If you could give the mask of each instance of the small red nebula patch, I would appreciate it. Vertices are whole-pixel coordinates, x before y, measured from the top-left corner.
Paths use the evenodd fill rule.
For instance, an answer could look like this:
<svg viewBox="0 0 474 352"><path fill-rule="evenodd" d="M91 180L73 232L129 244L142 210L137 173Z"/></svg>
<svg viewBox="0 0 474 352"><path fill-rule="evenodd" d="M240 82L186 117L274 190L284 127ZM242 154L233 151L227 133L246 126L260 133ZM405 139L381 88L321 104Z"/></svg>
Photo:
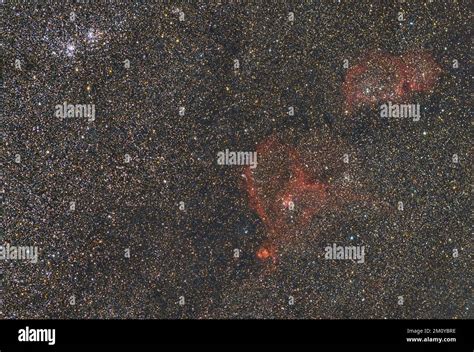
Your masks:
<svg viewBox="0 0 474 352"><path fill-rule="evenodd" d="M410 98L414 92L428 93L433 89L441 73L441 68L436 62L431 54L427 52L408 52L402 55L397 56L381 52L372 52L358 60L359 63L349 68L346 74L342 88L342 92L344 99L344 112L348 115L350 115L362 106L373 106L381 102L391 101L392 102L401 102Z"/></svg>
<svg viewBox="0 0 474 352"><path fill-rule="evenodd" d="M271 257L271 253L269 249L265 247L261 247L257 252L257 257L262 260L265 260Z"/></svg>

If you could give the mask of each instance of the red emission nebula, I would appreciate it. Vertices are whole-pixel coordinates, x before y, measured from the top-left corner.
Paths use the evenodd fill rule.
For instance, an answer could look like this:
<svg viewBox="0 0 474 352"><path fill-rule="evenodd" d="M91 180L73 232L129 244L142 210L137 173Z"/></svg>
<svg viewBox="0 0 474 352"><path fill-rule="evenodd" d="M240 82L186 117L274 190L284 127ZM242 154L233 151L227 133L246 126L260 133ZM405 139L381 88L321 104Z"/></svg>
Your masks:
<svg viewBox="0 0 474 352"><path fill-rule="evenodd" d="M344 100L344 111L346 115L350 115L362 106L373 106L381 102L405 102L416 93L427 93L433 89L442 70L429 52L410 52L397 56L381 52L372 52L358 60L359 64L349 67L342 88Z"/></svg>
<svg viewBox="0 0 474 352"><path fill-rule="evenodd" d="M258 259L277 261L279 248L297 242L302 242L301 233L310 223L314 216L322 214L326 211L336 211L346 204L356 202L371 202L370 198L362 194L355 192L342 182L345 167L342 161L341 143L328 140L322 142L319 149L320 153L312 153L315 157L307 157L304 162L299 152L294 148L279 141L276 137L272 136L257 146L258 160L258 167L254 169L246 167L244 173L246 181L246 188L251 208L256 212L266 228L267 238L257 251L256 255Z"/></svg>
<svg viewBox="0 0 474 352"><path fill-rule="evenodd" d="M246 168L244 174L246 181L246 189L251 207L259 216L266 228L267 238L255 255L261 260L277 261L279 249L286 247L291 243L304 241L301 234L315 216L337 211L349 203L362 202L381 205L385 210L388 204L378 201L374 201L368 196L355 191L353 187L342 182L345 166L341 161L342 155L347 148L344 143L328 136L320 139L317 145L293 147L279 141L276 137L272 136L257 145L258 165L256 169ZM346 115L351 115L363 106L372 106L389 101L395 103L407 103L417 93L429 93L434 87L442 71L429 52L408 52L399 56L374 51L358 60L359 63L349 68L342 86L342 91L344 100L343 109Z"/></svg>

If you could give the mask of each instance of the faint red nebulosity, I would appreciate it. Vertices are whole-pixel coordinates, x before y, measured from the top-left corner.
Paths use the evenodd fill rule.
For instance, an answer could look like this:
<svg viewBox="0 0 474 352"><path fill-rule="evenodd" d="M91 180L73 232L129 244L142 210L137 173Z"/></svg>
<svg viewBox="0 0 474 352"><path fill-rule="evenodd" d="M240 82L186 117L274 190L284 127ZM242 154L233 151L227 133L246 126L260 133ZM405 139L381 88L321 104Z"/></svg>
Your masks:
<svg viewBox="0 0 474 352"><path fill-rule="evenodd" d="M256 254L257 258L263 261L271 259L275 264L277 260L279 247L298 240L298 233L304 230L314 216L321 213L324 209L332 211L337 210L340 206L351 202L364 201L370 201L369 197L355 193L346 187L339 184L331 184L316 177L321 176L321 171L317 166L309 170L308 166L304 163L296 149L278 141L276 137L272 136L256 146L259 162L257 169L246 167L244 173L246 181L246 188L251 208L256 212L265 226L267 234L267 239L258 250ZM266 171L255 171L262 168L267 169Z"/></svg>
<svg viewBox="0 0 474 352"><path fill-rule="evenodd" d="M441 69L430 53L424 51L420 52L408 52L402 55L397 56L377 51L373 51L358 60L359 63L349 68L346 74L342 88L342 93L344 97L344 110L345 114L350 115L362 106L373 106L381 102L391 101L392 102L402 102L410 98L414 92L419 92L426 93L433 89L441 73Z"/></svg>
<svg viewBox="0 0 474 352"><path fill-rule="evenodd" d="M431 54L427 52L418 53L410 52L404 55L400 58L403 72L404 72L405 82L408 87L408 93L415 92L427 92L433 89L442 71L440 66L436 62Z"/></svg>

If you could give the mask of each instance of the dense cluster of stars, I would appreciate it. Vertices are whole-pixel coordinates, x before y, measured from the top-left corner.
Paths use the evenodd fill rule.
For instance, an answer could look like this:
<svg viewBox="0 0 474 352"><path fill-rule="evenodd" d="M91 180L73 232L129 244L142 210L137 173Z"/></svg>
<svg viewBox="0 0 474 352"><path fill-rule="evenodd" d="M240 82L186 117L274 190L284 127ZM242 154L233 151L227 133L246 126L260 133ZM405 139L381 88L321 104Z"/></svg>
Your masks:
<svg viewBox="0 0 474 352"><path fill-rule="evenodd" d="M470 49L468 4L445 2L395 2L383 5L368 1L337 2L307 1L297 4L164 4L144 1L126 5L113 2L56 4L3 4L4 27L3 40L3 212L5 225L0 244L39 247L37 264L16 260L3 261L0 316L8 318L472 318L472 239L469 223L470 214L469 53ZM377 107L396 87L402 88L394 102L420 104L421 120L381 118ZM238 151L262 151L255 171L239 165L217 165L216 154L226 148ZM365 262L325 260L324 247L330 245L365 246ZM56 118L55 106L62 103L95 105L95 119L79 117ZM418 89L406 74L419 80L430 74L428 89ZM394 70L393 61L402 62L403 70ZM347 103L348 96L366 100Z"/></svg>

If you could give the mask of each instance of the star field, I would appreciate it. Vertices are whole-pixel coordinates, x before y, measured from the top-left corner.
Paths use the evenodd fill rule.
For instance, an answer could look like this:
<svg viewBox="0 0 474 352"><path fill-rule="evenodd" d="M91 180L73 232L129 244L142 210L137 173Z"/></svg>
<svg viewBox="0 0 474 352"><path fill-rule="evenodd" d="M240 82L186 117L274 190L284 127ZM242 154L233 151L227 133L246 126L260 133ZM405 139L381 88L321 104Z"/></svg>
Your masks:
<svg viewBox="0 0 474 352"><path fill-rule="evenodd" d="M4 229L0 244L38 247L38 263L10 259L2 261L0 317L13 318L473 318L471 207L470 74L469 3L463 2L400 1L382 5L367 1L339 2L319 1L287 2L266 6L256 3L161 4L147 1L133 4L104 3L32 4L3 3L2 67L3 89L2 169ZM373 52L390 57L431 58L439 72L419 66L413 76L420 80L431 72L429 88L398 96L396 103L420 105L421 119L380 117L379 108L398 81L398 73L382 65ZM218 165L216 153L226 150L257 152L259 165L250 173L244 165ZM350 86L352 94L376 103L353 105L348 114L343 84L366 56L367 77ZM334 245L365 247L365 262L325 259L325 247ZM55 117L57 104L95 104L95 117ZM280 147L259 148L270 139L278 140ZM298 162L290 160L284 147L298 155Z"/></svg>

